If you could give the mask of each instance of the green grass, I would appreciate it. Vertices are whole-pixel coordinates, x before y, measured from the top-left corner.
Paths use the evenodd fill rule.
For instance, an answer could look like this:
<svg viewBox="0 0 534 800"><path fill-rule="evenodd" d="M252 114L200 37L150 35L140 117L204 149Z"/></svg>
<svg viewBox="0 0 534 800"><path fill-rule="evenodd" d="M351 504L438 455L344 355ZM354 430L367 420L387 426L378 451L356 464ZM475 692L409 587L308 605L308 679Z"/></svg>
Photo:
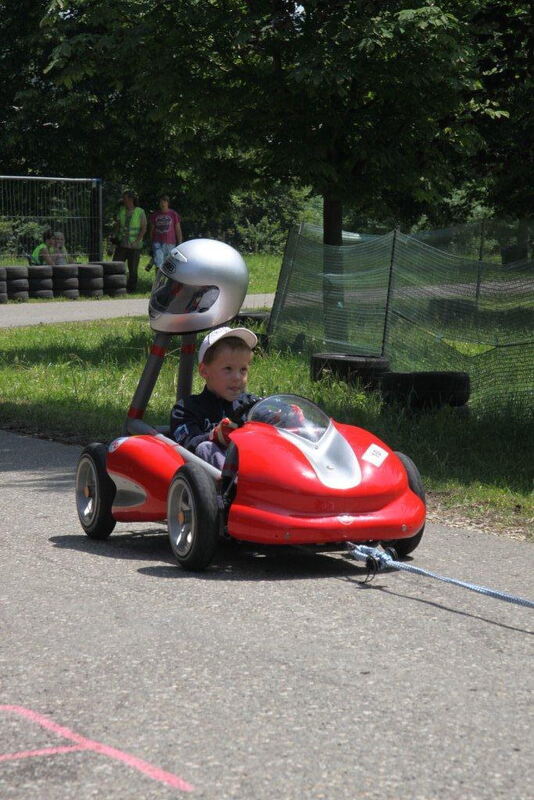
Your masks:
<svg viewBox="0 0 534 800"><path fill-rule="evenodd" d="M432 514L445 524L459 518L532 538L533 513L531 450L527 443L533 439L532 425L516 419L512 410L501 409L500 415L462 416L450 408L415 416L403 410L382 405L377 394L367 394L341 382L311 382L307 360L294 354L258 351L253 363L250 390L262 395L280 392L292 392L312 398L336 419L365 427L392 446L409 454L419 466L428 490ZM0 330L0 427L80 443L96 440L107 441L119 435L153 337L145 319L121 319L87 323L54 325ZM167 422L174 396L179 340L174 350L167 357L146 415L147 421L159 424ZM196 377L194 390L201 388Z"/></svg>

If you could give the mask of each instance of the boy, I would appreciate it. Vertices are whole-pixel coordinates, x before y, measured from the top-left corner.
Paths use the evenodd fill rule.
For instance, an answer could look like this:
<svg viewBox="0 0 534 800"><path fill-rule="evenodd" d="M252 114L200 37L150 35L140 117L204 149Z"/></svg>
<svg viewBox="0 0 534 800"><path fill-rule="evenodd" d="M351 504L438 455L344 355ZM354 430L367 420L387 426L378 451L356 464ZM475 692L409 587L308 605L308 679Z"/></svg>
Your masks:
<svg viewBox="0 0 534 800"><path fill-rule="evenodd" d="M33 251L31 257L31 263L34 265L54 265L53 248L54 250L54 236L51 230L48 229L43 232L43 240Z"/></svg>
<svg viewBox="0 0 534 800"><path fill-rule="evenodd" d="M203 391L178 402L173 408L171 414L171 436L180 444L222 471L226 455L226 449L230 443L229 434L238 426L231 418L243 414L257 402L260 398L245 392L250 364L257 341L256 334L245 328L222 327L212 331L205 337L199 349L199 372L205 383Z"/></svg>

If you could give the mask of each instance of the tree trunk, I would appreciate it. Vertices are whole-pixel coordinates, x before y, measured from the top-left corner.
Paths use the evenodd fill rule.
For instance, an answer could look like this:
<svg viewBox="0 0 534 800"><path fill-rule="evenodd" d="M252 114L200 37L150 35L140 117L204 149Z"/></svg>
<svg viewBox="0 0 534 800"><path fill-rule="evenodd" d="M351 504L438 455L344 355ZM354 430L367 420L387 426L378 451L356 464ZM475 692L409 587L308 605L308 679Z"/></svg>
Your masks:
<svg viewBox="0 0 534 800"><path fill-rule="evenodd" d="M334 352L346 352L348 337L343 285L337 277L343 277L343 265L341 252L332 252L329 247L325 247L323 262L323 300L325 345L332 345ZM333 195L325 193L323 197L323 245L342 247L342 221L343 211L341 201Z"/></svg>

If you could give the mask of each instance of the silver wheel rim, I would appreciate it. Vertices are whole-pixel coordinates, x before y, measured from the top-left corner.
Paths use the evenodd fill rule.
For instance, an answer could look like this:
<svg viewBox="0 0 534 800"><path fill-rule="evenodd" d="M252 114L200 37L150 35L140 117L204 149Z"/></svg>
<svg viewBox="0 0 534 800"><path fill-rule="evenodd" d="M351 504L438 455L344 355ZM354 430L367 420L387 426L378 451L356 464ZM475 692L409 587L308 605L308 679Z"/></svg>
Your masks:
<svg viewBox="0 0 534 800"><path fill-rule="evenodd" d="M170 543L174 553L180 557L186 557L193 545L196 527L196 512L193 498L189 487L183 480L177 479L171 488L168 513L168 530Z"/></svg>
<svg viewBox="0 0 534 800"><path fill-rule="evenodd" d="M77 470L76 487L76 502L78 514L83 526L89 526L94 521L98 502L98 480L96 470L93 461L86 457L81 459Z"/></svg>

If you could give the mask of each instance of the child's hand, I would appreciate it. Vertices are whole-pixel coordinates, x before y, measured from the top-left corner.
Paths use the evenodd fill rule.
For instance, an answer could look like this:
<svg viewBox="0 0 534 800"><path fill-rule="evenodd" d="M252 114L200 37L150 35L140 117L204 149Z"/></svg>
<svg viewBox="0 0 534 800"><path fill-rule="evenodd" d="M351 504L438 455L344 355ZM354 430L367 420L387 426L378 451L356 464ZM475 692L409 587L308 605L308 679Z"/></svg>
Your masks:
<svg viewBox="0 0 534 800"><path fill-rule="evenodd" d="M238 427L237 423L232 421L227 417L225 417L209 432L209 440L223 447L227 447L230 443L229 434Z"/></svg>

